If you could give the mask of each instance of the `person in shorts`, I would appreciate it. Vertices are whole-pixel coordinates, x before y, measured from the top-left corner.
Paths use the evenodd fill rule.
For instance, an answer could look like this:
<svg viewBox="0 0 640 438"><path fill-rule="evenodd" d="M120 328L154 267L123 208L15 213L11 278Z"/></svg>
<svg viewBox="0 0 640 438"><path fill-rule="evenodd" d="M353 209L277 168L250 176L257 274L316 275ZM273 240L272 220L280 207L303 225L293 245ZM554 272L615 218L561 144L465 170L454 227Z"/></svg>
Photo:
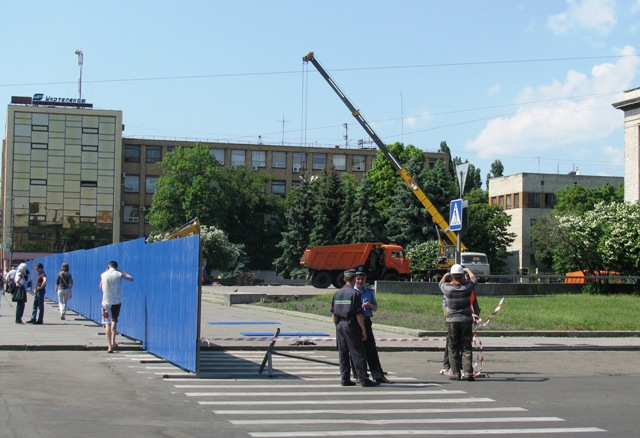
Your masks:
<svg viewBox="0 0 640 438"><path fill-rule="evenodd" d="M102 322L105 327L105 332L107 339L107 352L111 353L119 346L116 342L117 325L124 293L124 289L122 283L122 279L133 281L133 277L125 272L118 270L118 263L115 261L110 261L106 270L101 276L100 288L103 294L102 305Z"/></svg>

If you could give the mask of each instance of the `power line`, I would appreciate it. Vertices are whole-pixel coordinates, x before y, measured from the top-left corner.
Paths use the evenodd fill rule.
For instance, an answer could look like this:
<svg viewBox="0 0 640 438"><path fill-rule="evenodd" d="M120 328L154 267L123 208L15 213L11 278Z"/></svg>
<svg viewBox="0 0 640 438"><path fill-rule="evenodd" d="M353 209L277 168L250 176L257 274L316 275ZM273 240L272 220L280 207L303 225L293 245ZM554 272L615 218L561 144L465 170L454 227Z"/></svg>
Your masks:
<svg viewBox="0 0 640 438"><path fill-rule="evenodd" d="M332 69L329 71L362 71L379 70L454 67L480 65L495 65L552 62L558 62L601 59L616 59L632 57L640 57L640 55L609 55L607 56L569 57L513 60L475 61L463 62L420 64L414 64L390 66L380 66L362 67L340 68ZM135 78L104 79L84 81L86 83L105 83L128 82L203 79L234 77L282 75L300 74L300 71L274 71L272 72L257 72L235 73L209 74L174 76L167 76ZM69 81L63 81L59 82L20 83L14 84L0 84L0 87L29 86L62 85L75 84L75 82Z"/></svg>

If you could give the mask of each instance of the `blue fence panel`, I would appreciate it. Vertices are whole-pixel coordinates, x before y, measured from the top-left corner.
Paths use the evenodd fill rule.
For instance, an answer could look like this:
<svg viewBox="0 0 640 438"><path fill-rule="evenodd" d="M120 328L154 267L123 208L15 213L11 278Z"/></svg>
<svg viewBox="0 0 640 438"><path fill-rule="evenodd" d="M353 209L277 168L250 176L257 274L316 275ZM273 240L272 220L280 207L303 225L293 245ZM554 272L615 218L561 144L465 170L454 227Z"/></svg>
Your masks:
<svg viewBox="0 0 640 438"><path fill-rule="evenodd" d="M119 333L141 341L144 349L190 371L196 372L200 320L198 272L200 238L196 235L189 237L151 244L147 244L141 239L91 249L51 255L33 260L28 265L35 283L35 263L42 263L47 274L47 298L58 302L55 282L62 263L68 262L73 279L73 296L68 304L69 308L91 320L101 324L101 309L102 293L99 287L101 273L105 271L111 259L117 261L120 269L134 277L134 282L123 281L125 293L117 329Z"/></svg>

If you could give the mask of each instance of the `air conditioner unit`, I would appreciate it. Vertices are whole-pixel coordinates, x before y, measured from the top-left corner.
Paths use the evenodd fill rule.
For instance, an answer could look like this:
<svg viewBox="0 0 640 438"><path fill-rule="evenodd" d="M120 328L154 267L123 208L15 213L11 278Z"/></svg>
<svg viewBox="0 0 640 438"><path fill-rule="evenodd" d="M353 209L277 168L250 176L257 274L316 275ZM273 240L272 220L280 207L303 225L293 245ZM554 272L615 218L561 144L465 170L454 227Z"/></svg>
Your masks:
<svg viewBox="0 0 640 438"><path fill-rule="evenodd" d="M358 171L362 171L363 169L363 167L361 166L355 166L354 170Z"/></svg>
<svg viewBox="0 0 640 438"><path fill-rule="evenodd" d="M252 170L257 171L258 170L258 166L252 166Z"/></svg>
<svg viewBox="0 0 640 438"><path fill-rule="evenodd" d="M139 209L140 212L145 212L147 211L147 207L145 206L140 206Z"/></svg>
<svg viewBox="0 0 640 438"><path fill-rule="evenodd" d="M300 170L300 168L298 167L293 167L293 172L299 172Z"/></svg>
<svg viewBox="0 0 640 438"><path fill-rule="evenodd" d="M125 222L133 223L137 223L139 220L139 218L138 217L134 217L130 216L126 218L125 217Z"/></svg>

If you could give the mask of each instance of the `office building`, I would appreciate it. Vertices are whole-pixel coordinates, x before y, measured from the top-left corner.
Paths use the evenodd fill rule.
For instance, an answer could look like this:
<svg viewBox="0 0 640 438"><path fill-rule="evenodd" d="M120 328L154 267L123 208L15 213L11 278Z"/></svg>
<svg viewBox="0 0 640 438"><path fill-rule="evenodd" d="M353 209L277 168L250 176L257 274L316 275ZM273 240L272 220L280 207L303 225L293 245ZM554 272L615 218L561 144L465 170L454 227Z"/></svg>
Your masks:
<svg viewBox="0 0 640 438"><path fill-rule="evenodd" d="M535 253L529 233L529 229L538 217L549 213L555 206L557 201L556 193L559 189L574 184L578 184L588 188L599 188L609 184L616 187L624 182L623 177L587 176L572 173L567 175L531 173L523 173L489 179L489 204L500 205L511 218L511 223L507 231L516 234L514 241L509 249L510 255L507 260L508 269L510 274L515 274L524 267L531 273L544 268L535 262Z"/></svg>

